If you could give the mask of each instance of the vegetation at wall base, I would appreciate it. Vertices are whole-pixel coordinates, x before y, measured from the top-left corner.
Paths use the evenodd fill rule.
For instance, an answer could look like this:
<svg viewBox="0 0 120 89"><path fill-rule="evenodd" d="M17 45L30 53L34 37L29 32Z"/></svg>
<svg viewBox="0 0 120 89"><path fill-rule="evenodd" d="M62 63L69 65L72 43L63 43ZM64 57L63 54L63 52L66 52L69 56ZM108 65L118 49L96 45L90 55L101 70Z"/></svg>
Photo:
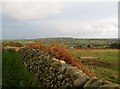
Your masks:
<svg viewBox="0 0 120 89"><path fill-rule="evenodd" d="M3 50L2 57L2 80L3 78L2 82L2 86L3 88L8 87L35 87L40 86L40 82L27 70L23 64L21 59L20 58L19 54L17 53L13 50Z"/></svg>

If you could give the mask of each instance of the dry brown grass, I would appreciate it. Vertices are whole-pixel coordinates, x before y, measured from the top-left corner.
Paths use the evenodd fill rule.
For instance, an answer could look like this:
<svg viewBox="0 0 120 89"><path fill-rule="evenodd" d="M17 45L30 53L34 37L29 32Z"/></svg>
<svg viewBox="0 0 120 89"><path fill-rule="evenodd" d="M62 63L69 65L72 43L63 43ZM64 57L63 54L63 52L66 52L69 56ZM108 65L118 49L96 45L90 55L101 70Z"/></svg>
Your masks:
<svg viewBox="0 0 120 89"><path fill-rule="evenodd" d="M89 69L90 68L86 65L82 64L82 62L74 55L72 53L69 49L70 48L65 47L65 45L54 43L49 46L44 46L39 42L34 42L34 43L27 45L27 47L32 48L39 49L43 51L47 52L47 51L52 53L53 54L54 54L57 59L63 60L67 63L77 67L80 69L89 76L91 77L95 76L95 73Z"/></svg>

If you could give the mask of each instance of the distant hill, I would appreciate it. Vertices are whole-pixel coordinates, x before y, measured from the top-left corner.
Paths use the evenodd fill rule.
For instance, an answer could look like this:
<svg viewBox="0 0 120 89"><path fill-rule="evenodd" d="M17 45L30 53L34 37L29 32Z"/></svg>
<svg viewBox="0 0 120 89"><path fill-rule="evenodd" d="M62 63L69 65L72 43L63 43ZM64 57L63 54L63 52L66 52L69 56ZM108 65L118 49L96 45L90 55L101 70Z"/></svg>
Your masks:
<svg viewBox="0 0 120 89"><path fill-rule="evenodd" d="M89 45L91 45L97 47L109 47L111 43L115 43L119 40L117 39L86 39L72 38L65 38L61 37L63 38L57 37L59 38L42 38L34 39L34 41L40 41L45 44L49 44L54 42L59 43L63 43L69 46L76 47L76 46L81 47L85 47Z"/></svg>
<svg viewBox="0 0 120 89"><path fill-rule="evenodd" d="M51 43L62 43L70 47L79 47L77 48L82 47L84 47L82 48L87 47L91 47L102 48L111 47L109 46L113 43L117 43L118 41L118 39L111 39L113 38L109 39L83 39L79 38L81 39L77 38L73 38L61 37L58 37L54 38L44 38L30 39L16 40L7 40L3 42L12 42L10 41L14 42L18 42L23 44L26 43L30 43L35 41L39 41L46 45L49 45Z"/></svg>

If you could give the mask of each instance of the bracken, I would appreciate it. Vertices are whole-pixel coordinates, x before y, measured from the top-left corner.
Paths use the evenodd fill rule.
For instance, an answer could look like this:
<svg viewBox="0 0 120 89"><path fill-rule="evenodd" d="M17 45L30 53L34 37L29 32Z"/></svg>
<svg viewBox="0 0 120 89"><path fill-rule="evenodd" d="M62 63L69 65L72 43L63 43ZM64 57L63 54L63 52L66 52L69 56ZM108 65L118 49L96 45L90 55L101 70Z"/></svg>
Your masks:
<svg viewBox="0 0 120 89"><path fill-rule="evenodd" d="M95 78L95 73L93 71L89 70L88 66L83 64L82 63L77 57L72 54L68 48L61 44L54 43L49 46L44 46L40 43L42 42L36 42L29 44L25 47L32 48L39 49L45 52L49 52L55 55L55 59L56 58L60 60L63 60L67 63L77 67L80 69L89 76L92 77L94 76Z"/></svg>

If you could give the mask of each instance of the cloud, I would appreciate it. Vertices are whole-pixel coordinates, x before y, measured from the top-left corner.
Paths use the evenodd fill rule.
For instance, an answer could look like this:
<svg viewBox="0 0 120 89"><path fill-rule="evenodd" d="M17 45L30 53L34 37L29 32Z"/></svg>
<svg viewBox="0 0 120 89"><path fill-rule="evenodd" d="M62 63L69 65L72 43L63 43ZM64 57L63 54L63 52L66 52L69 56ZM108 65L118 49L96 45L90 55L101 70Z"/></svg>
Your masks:
<svg viewBox="0 0 120 89"><path fill-rule="evenodd" d="M87 21L83 22L85 21L67 20L54 20L41 23L43 24L41 25L46 26L50 28L51 29L55 29L57 33L58 31L59 35L65 36L80 37L93 37L102 38L106 37L104 38L118 37L118 25L117 18L114 18L110 17L112 18L107 18L102 20L96 21L98 20L94 21Z"/></svg>
<svg viewBox="0 0 120 89"><path fill-rule="evenodd" d="M42 2L40 1L45 2L78 2L76 3L81 2L119 2L119 0L97 0L99 1L93 0L19 0L21 1L17 0L2 0L0 1L7 2L21 2L19 1L24 2Z"/></svg>
<svg viewBox="0 0 120 89"><path fill-rule="evenodd" d="M111 18L113 17L106 19L104 19L100 21L95 24L94 25L94 29L95 27L96 31L100 31L100 33L98 35L102 37L116 37L117 39L118 35L118 22L117 18Z"/></svg>
<svg viewBox="0 0 120 89"><path fill-rule="evenodd" d="M30 20L41 19L49 17L47 16L57 15L61 13L63 8L63 5L61 3L55 2L50 3L52 2L4 2L3 5L3 13L12 17L18 20Z"/></svg>
<svg viewBox="0 0 120 89"><path fill-rule="evenodd" d="M6 2L8 3L3 3L3 25L4 31L3 29L4 34L4 38L14 39L16 38L20 39L21 38L30 38L49 37L54 37L58 36L63 37L63 36L67 37L75 37L79 38L81 37L85 38L89 37L100 38L111 38L118 37L118 26L117 9L116 11L117 6L113 4L102 5L103 4L97 5L94 3L85 5L80 3L64 3L52 2L47 3L47 2L32 3L24 2L19 3L13 2L10 3Z"/></svg>

